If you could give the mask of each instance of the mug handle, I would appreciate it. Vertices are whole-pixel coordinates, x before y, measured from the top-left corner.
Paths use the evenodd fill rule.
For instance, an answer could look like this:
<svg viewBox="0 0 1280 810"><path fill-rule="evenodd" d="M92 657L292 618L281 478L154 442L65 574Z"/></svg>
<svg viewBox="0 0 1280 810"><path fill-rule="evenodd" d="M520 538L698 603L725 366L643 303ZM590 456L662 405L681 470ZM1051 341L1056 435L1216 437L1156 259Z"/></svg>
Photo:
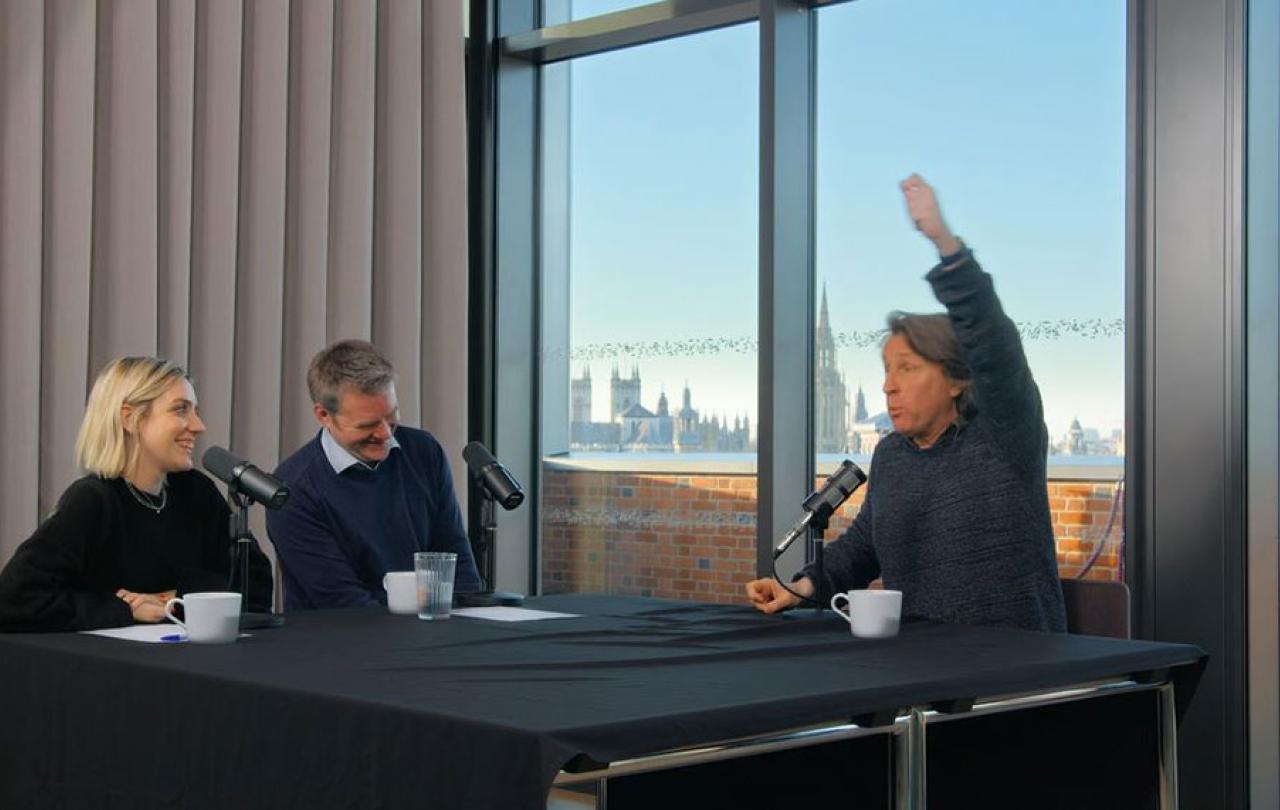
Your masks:
<svg viewBox="0 0 1280 810"><path fill-rule="evenodd" d="M830 606L833 612L848 623L852 624L851 605L848 613L840 609L836 604L839 599L844 599L847 604L850 600L845 592L840 592L833 595L830 601Z"/></svg>
<svg viewBox="0 0 1280 810"><path fill-rule="evenodd" d="M173 623L179 626L183 631L189 635L189 631L185 623L177 618L173 613L172 609L175 604L181 604L185 606L185 601L181 598L174 598L167 601L165 605L164 612L166 618Z"/></svg>

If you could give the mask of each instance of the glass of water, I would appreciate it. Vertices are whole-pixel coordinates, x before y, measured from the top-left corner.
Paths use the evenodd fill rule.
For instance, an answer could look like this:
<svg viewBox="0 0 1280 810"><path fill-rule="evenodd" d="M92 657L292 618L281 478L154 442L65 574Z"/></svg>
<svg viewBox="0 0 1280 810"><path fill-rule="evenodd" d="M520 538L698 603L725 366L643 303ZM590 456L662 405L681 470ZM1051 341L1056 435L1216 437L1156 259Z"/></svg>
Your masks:
<svg viewBox="0 0 1280 810"><path fill-rule="evenodd" d="M424 621L450 618L457 554L450 552L418 552L414 554L415 570L417 577L418 617Z"/></svg>

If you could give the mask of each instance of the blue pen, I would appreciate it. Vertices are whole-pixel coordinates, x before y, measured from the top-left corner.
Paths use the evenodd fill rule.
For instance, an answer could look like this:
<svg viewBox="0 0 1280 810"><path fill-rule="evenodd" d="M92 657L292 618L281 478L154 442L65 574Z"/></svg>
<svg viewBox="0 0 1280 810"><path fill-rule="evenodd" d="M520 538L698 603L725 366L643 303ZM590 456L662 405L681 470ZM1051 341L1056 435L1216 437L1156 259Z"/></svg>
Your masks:
<svg viewBox="0 0 1280 810"><path fill-rule="evenodd" d="M160 641L162 642L175 643L184 641L186 637L181 634L169 634L161 637Z"/></svg>

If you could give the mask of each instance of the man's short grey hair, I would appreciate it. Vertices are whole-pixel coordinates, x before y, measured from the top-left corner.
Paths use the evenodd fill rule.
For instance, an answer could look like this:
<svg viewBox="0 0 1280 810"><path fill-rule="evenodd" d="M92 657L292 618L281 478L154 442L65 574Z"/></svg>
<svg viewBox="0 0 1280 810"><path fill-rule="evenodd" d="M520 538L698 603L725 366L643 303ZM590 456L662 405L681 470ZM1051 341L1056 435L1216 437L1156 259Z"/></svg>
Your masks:
<svg viewBox="0 0 1280 810"><path fill-rule="evenodd" d="M395 383L395 370L387 358L370 342L359 340L341 340L322 350L313 357L307 372L307 383L312 401L332 413L339 412L342 390L349 387L365 394L377 394L385 391Z"/></svg>
<svg viewBox="0 0 1280 810"><path fill-rule="evenodd" d="M886 340L895 335L901 335L916 353L927 360L940 364L946 377L951 381L962 385L962 390L955 398L958 413L967 420L977 412L971 384L972 372L963 357L950 317L944 313L919 314L894 311L888 315Z"/></svg>

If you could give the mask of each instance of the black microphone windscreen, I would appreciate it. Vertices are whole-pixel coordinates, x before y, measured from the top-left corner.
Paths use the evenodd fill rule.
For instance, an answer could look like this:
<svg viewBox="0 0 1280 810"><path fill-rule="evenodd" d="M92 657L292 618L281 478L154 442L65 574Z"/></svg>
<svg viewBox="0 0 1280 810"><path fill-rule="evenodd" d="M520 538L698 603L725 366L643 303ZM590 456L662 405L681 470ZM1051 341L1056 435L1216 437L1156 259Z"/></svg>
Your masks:
<svg viewBox="0 0 1280 810"><path fill-rule="evenodd" d="M288 488L282 481L252 465L247 465L240 476L238 483L240 490L258 502L270 509L277 509L282 507L288 499L290 493Z"/></svg>
<svg viewBox="0 0 1280 810"><path fill-rule="evenodd" d="M472 471L477 473L488 467L497 463L496 459L480 441L472 441L465 446L462 454L465 462Z"/></svg>
<svg viewBox="0 0 1280 810"><path fill-rule="evenodd" d="M234 456L222 447L212 446L205 451L202 458L204 468L223 482L230 482L233 478L235 468L244 464L244 461Z"/></svg>
<svg viewBox="0 0 1280 810"><path fill-rule="evenodd" d="M828 516L842 505L845 500L866 480L865 473L850 460L845 460L820 487L812 492L803 502L802 507L805 511L814 512L822 511Z"/></svg>
<svg viewBox="0 0 1280 810"><path fill-rule="evenodd" d="M288 487L280 480L220 447L214 446L207 449L202 458L202 462L205 469L234 490L255 501L273 509L282 507L289 495Z"/></svg>
<svg viewBox="0 0 1280 810"><path fill-rule="evenodd" d="M470 471L477 479L486 497L495 501L508 510L516 508L523 502L524 496L520 485L511 474L492 454L481 442L473 441L465 446L462 455Z"/></svg>

